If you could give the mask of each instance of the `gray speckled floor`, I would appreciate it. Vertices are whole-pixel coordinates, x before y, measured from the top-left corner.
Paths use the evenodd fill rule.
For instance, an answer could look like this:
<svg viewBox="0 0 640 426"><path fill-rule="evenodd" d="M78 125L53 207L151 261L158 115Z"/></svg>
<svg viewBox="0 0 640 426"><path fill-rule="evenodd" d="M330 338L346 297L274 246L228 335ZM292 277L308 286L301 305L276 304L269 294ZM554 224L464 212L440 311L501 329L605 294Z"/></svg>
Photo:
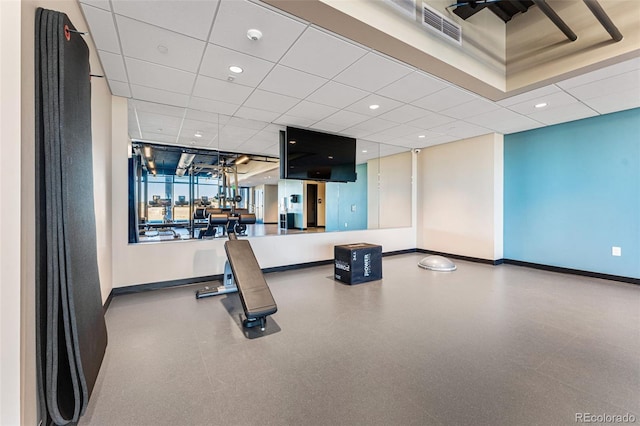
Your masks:
<svg viewBox="0 0 640 426"><path fill-rule="evenodd" d="M623 415L630 412L640 424L640 286L547 272L507 265L493 266L459 261L456 273L441 273L422 270L415 265L425 255L413 254L383 258L384 280L350 287L332 280L332 266L268 274L267 280L280 310L270 318L265 336L245 335L239 321L241 307L237 294L195 300L193 286L115 297L106 315L110 342L88 410L80 425L535 425L574 425L576 413Z"/></svg>

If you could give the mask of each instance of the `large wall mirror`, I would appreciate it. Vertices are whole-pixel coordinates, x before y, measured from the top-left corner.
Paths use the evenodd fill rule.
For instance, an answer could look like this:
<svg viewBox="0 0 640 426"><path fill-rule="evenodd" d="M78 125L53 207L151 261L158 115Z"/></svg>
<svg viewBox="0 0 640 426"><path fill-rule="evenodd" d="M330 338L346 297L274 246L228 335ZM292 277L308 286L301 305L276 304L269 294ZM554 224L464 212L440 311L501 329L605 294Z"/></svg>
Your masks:
<svg viewBox="0 0 640 426"><path fill-rule="evenodd" d="M130 101L130 126L141 126L138 131L146 135L146 139L133 139L129 162L129 243L222 238L231 230L250 236L255 236L405 227L411 226L411 201L412 160L410 148L356 138L356 168L357 178L355 182L330 182L319 180L280 179L279 138L284 125L275 124L188 109L183 121L178 108L140 101ZM180 139L163 134L168 127L182 123ZM329 133L329 129L315 129Z"/></svg>

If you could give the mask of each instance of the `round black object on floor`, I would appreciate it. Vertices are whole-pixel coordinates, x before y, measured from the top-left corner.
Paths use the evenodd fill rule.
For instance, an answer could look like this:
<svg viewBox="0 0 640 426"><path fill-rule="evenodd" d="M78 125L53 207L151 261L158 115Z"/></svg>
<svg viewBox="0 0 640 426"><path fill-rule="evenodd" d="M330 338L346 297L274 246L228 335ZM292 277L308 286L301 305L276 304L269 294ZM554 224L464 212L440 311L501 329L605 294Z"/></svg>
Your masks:
<svg viewBox="0 0 640 426"><path fill-rule="evenodd" d="M455 271L457 268L455 264L450 260L442 256L436 255L431 255L422 259L418 264L419 267L430 270L444 272L448 272Z"/></svg>

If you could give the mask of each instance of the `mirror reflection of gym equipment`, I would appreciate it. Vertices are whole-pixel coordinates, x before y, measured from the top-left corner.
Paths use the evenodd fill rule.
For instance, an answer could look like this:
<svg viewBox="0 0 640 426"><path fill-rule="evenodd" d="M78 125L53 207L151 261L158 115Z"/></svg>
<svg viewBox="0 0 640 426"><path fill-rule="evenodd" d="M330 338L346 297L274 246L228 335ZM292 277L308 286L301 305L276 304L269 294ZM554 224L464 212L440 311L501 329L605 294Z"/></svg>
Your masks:
<svg viewBox="0 0 640 426"><path fill-rule="evenodd" d="M179 151L172 147L139 143L133 143L133 155L130 161L130 207L137 211L132 219L138 224L130 228L137 229L137 236L130 232L130 242L200 238L214 238L226 235L230 229L241 236L246 234L248 225L255 223L255 217L251 202L249 188L239 186L238 165L252 161L277 165L277 160L262 157L253 159L246 155L197 150L190 152L186 149Z"/></svg>

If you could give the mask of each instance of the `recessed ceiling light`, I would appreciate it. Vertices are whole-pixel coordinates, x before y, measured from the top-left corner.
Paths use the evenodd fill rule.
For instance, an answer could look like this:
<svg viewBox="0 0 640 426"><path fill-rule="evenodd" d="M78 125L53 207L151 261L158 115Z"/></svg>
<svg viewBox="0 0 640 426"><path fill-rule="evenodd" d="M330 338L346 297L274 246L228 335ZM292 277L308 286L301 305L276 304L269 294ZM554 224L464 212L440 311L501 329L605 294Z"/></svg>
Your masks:
<svg viewBox="0 0 640 426"><path fill-rule="evenodd" d="M418 138L424 138L427 136L423 135L419 135Z"/></svg>
<svg viewBox="0 0 640 426"><path fill-rule="evenodd" d="M197 131L194 135L195 137L199 138L203 137L202 136L201 132Z"/></svg>
<svg viewBox="0 0 640 426"><path fill-rule="evenodd" d="M296 144L296 141L294 140L289 141L290 144Z"/></svg>
<svg viewBox="0 0 640 426"><path fill-rule="evenodd" d="M378 109L380 106L376 104L372 104L374 105L370 105L369 108L369 109L374 110Z"/></svg>
<svg viewBox="0 0 640 426"><path fill-rule="evenodd" d="M369 151L365 150L362 150L362 153L366 153Z"/></svg>
<svg viewBox="0 0 640 426"><path fill-rule="evenodd" d="M543 108L547 106L548 104L545 102L541 102L543 103L539 103L535 105L535 108Z"/></svg>
<svg viewBox="0 0 640 426"><path fill-rule="evenodd" d="M159 45L158 44L157 49L160 53L164 54L168 53L168 47L164 45Z"/></svg>
<svg viewBox="0 0 640 426"><path fill-rule="evenodd" d="M229 69L231 72L236 73L238 74L243 72L243 69L241 67L237 66L230 66Z"/></svg>
<svg viewBox="0 0 640 426"><path fill-rule="evenodd" d="M330 155L329 157L328 155L328 159L333 159L334 157Z"/></svg>

